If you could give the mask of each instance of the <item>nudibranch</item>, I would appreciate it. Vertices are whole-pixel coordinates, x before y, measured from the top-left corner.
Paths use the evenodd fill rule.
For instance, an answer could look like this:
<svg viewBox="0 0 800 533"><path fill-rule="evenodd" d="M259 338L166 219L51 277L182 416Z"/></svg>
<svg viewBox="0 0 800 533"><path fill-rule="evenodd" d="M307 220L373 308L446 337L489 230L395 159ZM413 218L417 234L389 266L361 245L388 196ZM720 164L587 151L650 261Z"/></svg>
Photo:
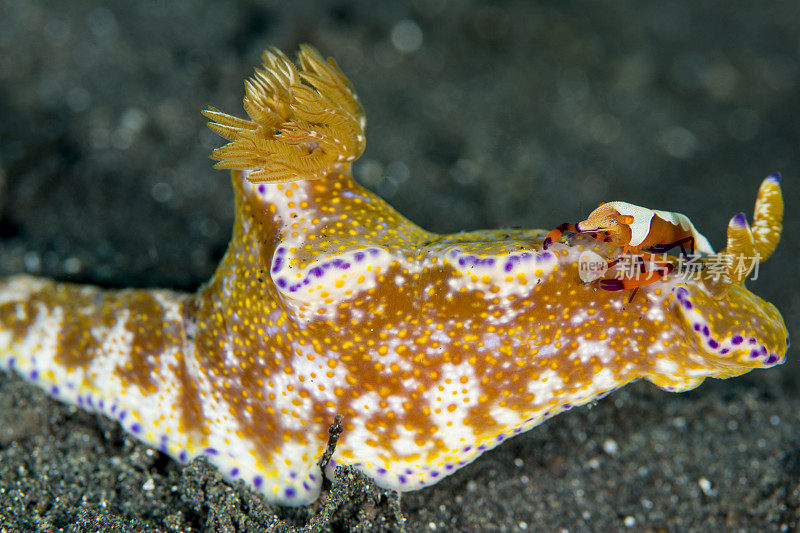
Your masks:
<svg viewBox="0 0 800 533"><path fill-rule="evenodd" d="M214 152L218 167L232 168L236 215L231 243L213 278L193 295L164 290L104 290L22 275L0 280L0 366L17 372L58 399L115 418L131 435L183 462L203 454L230 480L243 480L271 501L288 505L306 504L318 498L323 474L318 466L334 417L342 415L344 429L326 473L335 465L353 465L384 487L405 491L432 485L495 446L561 412L603 396L629 382L642 378L672 392L692 389L708 377L725 378L782 363L788 346L787 330L777 309L749 292L743 284L751 266L716 280L708 257L698 278L676 274L644 287L635 301L582 281L578 269L587 256L608 260L618 250L581 234L542 250L544 230L495 230L442 235L422 230L352 179L351 164L364 150L364 113L352 87L334 62L303 46L296 65L276 49L264 54L264 66L246 83L245 120L210 109L211 128L231 141ZM778 177L769 177L760 188L752 228L741 214L729 223L727 252L733 257L769 256L779 239L783 206Z"/></svg>

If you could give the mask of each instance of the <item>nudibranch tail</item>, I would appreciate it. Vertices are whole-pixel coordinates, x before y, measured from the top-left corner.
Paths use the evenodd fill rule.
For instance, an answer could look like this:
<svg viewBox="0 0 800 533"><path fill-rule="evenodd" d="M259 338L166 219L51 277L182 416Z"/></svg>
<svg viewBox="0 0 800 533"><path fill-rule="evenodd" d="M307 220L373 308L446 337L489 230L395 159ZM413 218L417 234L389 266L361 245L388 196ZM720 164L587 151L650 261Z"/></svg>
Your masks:
<svg viewBox="0 0 800 533"><path fill-rule="evenodd" d="M164 290L130 290L106 291L97 287L76 285L23 275L0 279L0 368L12 369L56 398L111 417L139 439L178 458L185 458L192 448L198 448L202 439L197 368L187 328L191 325L187 318L191 295Z"/></svg>
<svg viewBox="0 0 800 533"><path fill-rule="evenodd" d="M248 178L251 182L288 182L303 179L319 179L330 173L337 164L347 164L358 158L365 149L365 114L352 85L332 59L325 60L318 51L309 46L301 46L297 67L279 50L273 48L263 54L263 70L256 69L254 76L245 82L246 94L243 105L251 120L230 116L212 107L202 112L213 121L208 127L232 142L215 150L211 157L218 160L215 168L250 170Z"/></svg>

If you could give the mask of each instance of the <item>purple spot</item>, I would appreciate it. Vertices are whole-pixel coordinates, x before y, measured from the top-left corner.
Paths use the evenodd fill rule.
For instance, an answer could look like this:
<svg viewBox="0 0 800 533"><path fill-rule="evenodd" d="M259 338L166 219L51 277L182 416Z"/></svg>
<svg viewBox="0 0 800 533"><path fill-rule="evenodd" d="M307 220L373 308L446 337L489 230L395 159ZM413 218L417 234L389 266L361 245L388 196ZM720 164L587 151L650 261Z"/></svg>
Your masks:
<svg viewBox="0 0 800 533"><path fill-rule="evenodd" d="M466 265L466 259L462 257L463 258L459 258L458 264L463 267L464 266Z"/></svg>
<svg viewBox="0 0 800 533"><path fill-rule="evenodd" d="M87 406L94 407L94 404L91 396L87 396L86 399Z"/></svg>
<svg viewBox="0 0 800 533"><path fill-rule="evenodd" d="M454 468L452 464L449 464L445 466L446 470L452 470Z"/></svg>
<svg viewBox="0 0 800 533"><path fill-rule="evenodd" d="M563 405L563 409L566 410L568 410L572 408L572 404L568 403L567 403Z"/></svg>
<svg viewBox="0 0 800 533"><path fill-rule="evenodd" d="M303 486L306 491L310 491L310 487L306 481L303 481Z"/></svg>
<svg viewBox="0 0 800 533"><path fill-rule="evenodd" d="M437 471L433 471L430 473L431 477L435 478L439 476L439 472Z"/></svg>
<svg viewBox="0 0 800 533"><path fill-rule="evenodd" d="M383 468L379 468L378 467L377 472L379 475L383 475L387 473L387 470Z"/></svg>
<svg viewBox="0 0 800 533"><path fill-rule="evenodd" d="M756 344L756 339L752 337L750 337L748 342L751 346L752 345Z"/></svg>
<svg viewBox="0 0 800 533"><path fill-rule="evenodd" d="M56 385L52 386L51 385L50 394L55 396L59 394L59 389Z"/></svg>
<svg viewBox="0 0 800 533"><path fill-rule="evenodd" d="M732 338L732 343L735 345L742 343L743 339L741 336L737 335Z"/></svg>
<svg viewBox="0 0 800 533"><path fill-rule="evenodd" d="M265 185L264 184L260 184L258 187L258 192L263 195L265 193L266 189Z"/></svg>
<svg viewBox="0 0 800 533"><path fill-rule="evenodd" d="M205 447L204 453L208 454L209 455L214 455L214 456L218 455L218 451L214 448L210 447L206 448Z"/></svg>
<svg viewBox="0 0 800 533"><path fill-rule="evenodd" d="M179 454L179 461L184 462L186 462L188 457L186 451L181 451Z"/></svg>
<svg viewBox="0 0 800 533"><path fill-rule="evenodd" d="M80 394L77 398L77 402L79 406L83 406L84 402L83 398Z"/></svg>
<svg viewBox="0 0 800 533"><path fill-rule="evenodd" d="M280 269L282 265L283 259L280 257L275 257L272 270L273 273L277 273Z"/></svg>
<svg viewBox="0 0 800 533"><path fill-rule="evenodd" d="M103 399L101 398L98 403L98 407L101 409L103 409L105 404Z"/></svg>
<svg viewBox="0 0 800 533"><path fill-rule="evenodd" d="M759 351L754 349L755 350L751 350L750 355L751 358L757 358L759 355Z"/></svg>
<svg viewBox="0 0 800 533"><path fill-rule="evenodd" d="M126 417L127 415L127 411L123 410L119 413L118 417L119 421L123 421Z"/></svg>
<svg viewBox="0 0 800 533"><path fill-rule="evenodd" d="M733 224L738 226L741 227L745 227L747 224L747 222L745 214L740 212L733 217L732 222Z"/></svg>
<svg viewBox="0 0 800 533"><path fill-rule="evenodd" d="M34 370L30 372L30 378L34 380L38 379L39 374L37 370Z"/></svg>
<svg viewBox="0 0 800 533"><path fill-rule="evenodd" d="M688 296L688 291L684 288L680 287L676 292L676 296L678 300L684 308L689 309L693 309L693 304L689 301Z"/></svg>
<svg viewBox="0 0 800 533"><path fill-rule="evenodd" d="M414 471L410 469L406 469L406 471L405 471L407 475L409 475L413 474Z"/></svg>
<svg viewBox="0 0 800 533"><path fill-rule="evenodd" d="M777 362L778 360L778 356L774 354L773 354L769 356L770 357L766 360L766 364L773 364Z"/></svg>
<svg viewBox="0 0 800 533"><path fill-rule="evenodd" d="M701 329L701 328L700 324L695 323L693 326L694 330L696 331L700 331Z"/></svg>
<svg viewBox="0 0 800 533"><path fill-rule="evenodd" d="M714 349L718 348L719 345L718 342L712 339L710 340L709 341L709 346Z"/></svg>
<svg viewBox="0 0 800 533"><path fill-rule="evenodd" d="M317 266L317 267L312 268L309 273L309 274L314 276L316 277L320 277L322 276L324 271L321 267Z"/></svg>
<svg viewBox="0 0 800 533"><path fill-rule="evenodd" d="M130 426L130 430L134 433L139 433L141 430L141 426L137 423L135 423Z"/></svg>
<svg viewBox="0 0 800 533"><path fill-rule="evenodd" d="M115 403L111 408L110 411L112 414L116 412L117 406Z"/></svg>
<svg viewBox="0 0 800 533"><path fill-rule="evenodd" d="M505 436L503 435L499 435L497 438L497 442L502 442L504 440Z"/></svg>
<svg viewBox="0 0 800 533"><path fill-rule="evenodd" d="M463 452L469 452L471 450L471 446L468 446L463 449Z"/></svg>
<svg viewBox="0 0 800 533"><path fill-rule="evenodd" d="M505 272L510 272L513 268L514 264L521 261L519 260L521 260L519 256L513 256L509 258L504 267Z"/></svg>
<svg viewBox="0 0 800 533"><path fill-rule="evenodd" d="M309 476L308 476L311 481L316 481L316 476L313 474L309 474Z"/></svg>
<svg viewBox="0 0 800 533"><path fill-rule="evenodd" d="M359 262L363 260L365 257L365 256L364 252L359 252L361 251L354 253L354 257L355 261Z"/></svg>
<svg viewBox="0 0 800 533"><path fill-rule="evenodd" d="M296 494L296 490L293 487L289 487L285 489L285 496L288 498L294 498Z"/></svg>
<svg viewBox="0 0 800 533"><path fill-rule="evenodd" d="M371 255L377 255L379 254L379 250L375 248L372 248L368 250Z"/></svg>
<svg viewBox="0 0 800 533"><path fill-rule="evenodd" d="M14 357L13 357L9 359L8 364L9 368L13 368L14 367L16 362L16 358Z"/></svg>
<svg viewBox="0 0 800 533"><path fill-rule="evenodd" d="M775 172L771 174L770 174L767 179L773 180L779 184L781 183L782 177L780 172Z"/></svg>
<svg viewBox="0 0 800 533"><path fill-rule="evenodd" d="M398 480L401 482L399 483L405 484L407 480L406 476L404 475L400 475L398 478Z"/></svg>
<svg viewBox="0 0 800 533"><path fill-rule="evenodd" d="M261 476L255 476L253 480L253 485L254 483L255 488L260 489L263 483L263 480Z"/></svg>
<svg viewBox="0 0 800 533"><path fill-rule="evenodd" d="M295 479L297 477L297 473L293 471L291 472L290 473L290 479Z"/></svg>
<svg viewBox="0 0 800 533"><path fill-rule="evenodd" d="M721 355L727 354L730 350L727 348L723 348L720 352Z"/></svg>
<svg viewBox="0 0 800 533"><path fill-rule="evenodd" d="M235 467L231 470L230 475L232 477L237 477L239 474L239 469Z"/></svg>
<svg viewBox="0 0 800 533"><path fill-rule="evenodd" d="M703 334L704 336L708 336L710 335L710 331L708 327L709 326L704 326L703 329Z"/></svg>

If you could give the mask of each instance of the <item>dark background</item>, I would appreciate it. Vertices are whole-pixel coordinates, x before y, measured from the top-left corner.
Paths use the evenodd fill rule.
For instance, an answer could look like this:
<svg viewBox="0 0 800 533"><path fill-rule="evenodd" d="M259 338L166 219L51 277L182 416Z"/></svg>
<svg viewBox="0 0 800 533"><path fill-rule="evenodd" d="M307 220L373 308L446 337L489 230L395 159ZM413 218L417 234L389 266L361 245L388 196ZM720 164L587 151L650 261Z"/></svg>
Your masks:
<svg viewBox="0 0 800 533"><path fill-rule="evenodd" d="M800 4L793 0L765 2L474 2L463 0L418 0L410 2L57 2L0 0L0 275L26 272L113 287L158 286L192 290L209 277L226 246L232 220L232 197L227 172L212 170L208 153L222 141L206 128L199 110L210 105L241 116L242 79L250 75L264 48L273 44L294 57L298 44L308 42L335 59L354 83L368 114L367 151L355 165L356 177L425 229L446 232L490 227L551 227L581 218L601 201L618 200L687 214L717 249L723 247L726 222L739 210L751 215L758 183L771 171L782 171L787 210L783 242L749 288L780 308L793 338L800 339L799 238ZM797 444L800 440L796 394L800 364L794 347L785 366L673 396L639 384L589 409L565 415L513 441L432 490L403 496L411 527L503 530L620 528L632 516L636 527L770 527L796 523ZM137 522L122 488L102 503L103 482L69 461L103 469L104 456L146 452L113 429L96 429L97 419L57 405L16 379L0 373L0 456L9 470L28 469L0 488L49 492L53 486L31 481L48 468L86 492L88 515L115 517L128 527L168 527L156 510ZM84 455L64 458L62 437L83 431ZM177 466L167 461L136 469L139 475L158 475ZM182 510L183 524L198 528L198 514ZM50 458L35 469L31 462L37 453ZM713 484L709 492L698 489L701 476ZM613 454L605 449L609 438L621 447ZM157 509L173 506L168 495Z"/></svg>

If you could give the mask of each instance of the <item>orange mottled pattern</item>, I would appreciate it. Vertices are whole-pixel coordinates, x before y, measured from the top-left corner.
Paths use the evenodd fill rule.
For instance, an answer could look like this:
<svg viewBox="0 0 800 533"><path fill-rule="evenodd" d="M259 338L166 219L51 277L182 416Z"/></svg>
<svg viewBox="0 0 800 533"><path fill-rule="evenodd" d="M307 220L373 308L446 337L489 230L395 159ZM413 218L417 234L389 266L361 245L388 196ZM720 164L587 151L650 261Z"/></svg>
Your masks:
<svg viewBox="0 0 800 533"><path fill-rule="evenodd" d="M581 253L612 254L613 249L585 237L541 251L542 230L515 230L439 235L421 230L341 172L320 180L271 185L251 185L236 172L237 217L230 247L213 279L193 297L164 291L107 292L24 277L10 279L0 291L1 346L22 374L59 389L56 396L122 419L128 431L182 460L204 453L230 477L245 479L279 502L296 503L316 498L321 478L316 463L327 441L327 429L337 414L344 415L344 429L333 462L355 465L386 486L408 491L431 484L508 438L568 408L590 401L637 378L644 378L672 391L695 387L706 377L728 377L780 363L786 350L786 330L775 308L736 285L722 301L711 298L702 282L674 279L644 287L630 304L627 293L604 291L579 279Z"/></svg>
<svg viewBox="0 0 800 533"><path fill-rule="evenodd" d="M243 480L274 502L297 506L317 499L323 476L317 463L327 444L329 425L342 414L344 430L327 470L344 463L361 470L385 487L411 491L437 482L503 441L575 406L583 405L641 377L671 392L692 389L708 377L726 378L783 363L789 339L779 311L744 288L744 275L722 282L676 274L641 288L632 300L627 291L611 292L584 278L583 265L617 260L621 249L578 234L542 250L544 230L495 230L442 235L422 230L352 179L349 162L363 150L363 115L348 82L333 64L304 47L300 72L278 51L265 57L266 67L247 88L248 121L209 110L216 130L234 141L219 152L223 166L267 165L259 171L235 170L232 176L237 213L230 246L212 279L193 296L164 290L107 291L25 276L0 279L0 368L12 369L61 400L109 415L136 437L183 462L202 454L230 480ZM753 232L738 215L729 226L729 250L773 250L779 237L782 203L777 176L762 184ZM259 141L258 153L248 154L248 143ZM323 128L323 143L313 127Z"/></svg>

